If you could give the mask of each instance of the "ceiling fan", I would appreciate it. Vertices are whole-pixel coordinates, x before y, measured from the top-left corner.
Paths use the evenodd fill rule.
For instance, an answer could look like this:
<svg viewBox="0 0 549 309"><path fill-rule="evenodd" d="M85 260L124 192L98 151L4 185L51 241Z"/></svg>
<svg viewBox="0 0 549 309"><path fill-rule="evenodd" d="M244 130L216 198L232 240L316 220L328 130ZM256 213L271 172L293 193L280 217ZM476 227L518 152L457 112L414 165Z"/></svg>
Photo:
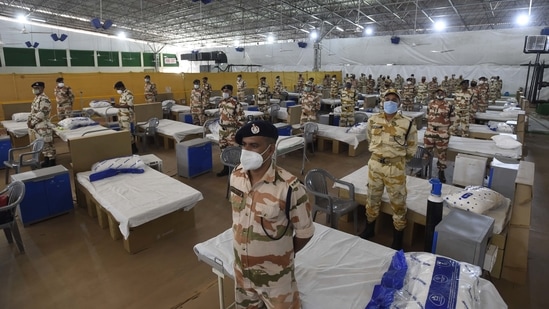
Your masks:
<svg viewBox="0 0 549 309"><path fill-rule="evenodd" d="M444 50L431 50L432 53L445 53L454 51L454 49L448 49Z"/></svg>
<svg viewBox="0 0 549 309"><path fill-rule="evenodd" d="M22 29L16 29L22 34L33 34L37 33L46 34L50 34L53 32L46 32L32 31L32 29L31 27L31 31L27 30L26 26L24 24Z"/></svg>

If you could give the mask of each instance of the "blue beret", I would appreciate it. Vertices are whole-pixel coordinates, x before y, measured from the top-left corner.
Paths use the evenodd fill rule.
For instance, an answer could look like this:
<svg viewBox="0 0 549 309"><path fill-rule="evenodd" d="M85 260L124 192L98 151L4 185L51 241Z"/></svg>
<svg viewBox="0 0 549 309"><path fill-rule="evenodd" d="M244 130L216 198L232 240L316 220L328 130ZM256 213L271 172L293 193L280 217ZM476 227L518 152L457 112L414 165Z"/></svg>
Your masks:
<svg viewBox="0 0 549 309"><path fill-rule="evenodd" d="M238 130L235 136L235 140L240 146L244 137L259 136L273 138L274 140L278 139L278 131L276 127L269 122L260 120L261 121L256 121L250 122L245 125Z"/></svg>
<svg viewBox="0 0 549 309"><path fill-rule="evenodd" d="M222 91L226 89L232 91L233 91L233 86L229 84L224 85L221 89Z"/></svg>
<svg viewBox="0 0 549 309"><path fill-rule="evenodd" d="M33 87L45 87L45 83L43 82L35 82L30 86Z"/></svg>

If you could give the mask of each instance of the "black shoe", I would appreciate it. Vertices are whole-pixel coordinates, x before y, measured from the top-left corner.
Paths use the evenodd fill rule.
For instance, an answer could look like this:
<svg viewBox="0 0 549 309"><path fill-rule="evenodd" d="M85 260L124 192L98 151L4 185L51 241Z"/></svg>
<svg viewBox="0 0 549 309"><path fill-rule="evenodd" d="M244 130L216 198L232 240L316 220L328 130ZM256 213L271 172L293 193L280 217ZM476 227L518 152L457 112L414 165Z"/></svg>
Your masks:
<svg viewBox="0 0 549 309"><path fill-rule="evenodd" d="M446 180L444 170L439 170L438 175L438 177L441 183L446 183Z"/></svg>
<svg viewBox="0 0 549 309"><path fill-rule="evenodd" d="M45 161L41 163L41 167L43 168L45 167L49 167L50 165L50 159L49 157L45 157L44 160Z"/></svg>
<svg viewBox="0 0 549 309"><path fill-rule="evenodd" d="M56 166L56 159L50 159L49 162L49 166Z"/></svg>
<svg viewBox="0 0 549 309"><path fill-rule="evenodd" d="M138 149L135 143L133 143L131 144L132 150L132 154L136 154L138 153Z"/></svg>
<svg viewBox="0 0 549 309"><path fill-rule="evenodd" d="M360 237L364 239L368 239L374 236L375 236L375 222L376 222L375 220L371 222L366 222L366 226L362 233L359 234L359 238Z"/></svg>
<svg viewBox="0 0 549 309"><path fill-rule="evenodd" d="M216 174L218 178L219 177L226 176L229 174L229 168L228 166L224 166L223 170Z"/></svg>
<svg viewBox="0 0 549 309"><path fill-rule="evenodd" d="M394 232L393 241L391 245L391 248L397 251L402 249L403 235L403 231L399 231L395 229L394 228Z"/></svg>

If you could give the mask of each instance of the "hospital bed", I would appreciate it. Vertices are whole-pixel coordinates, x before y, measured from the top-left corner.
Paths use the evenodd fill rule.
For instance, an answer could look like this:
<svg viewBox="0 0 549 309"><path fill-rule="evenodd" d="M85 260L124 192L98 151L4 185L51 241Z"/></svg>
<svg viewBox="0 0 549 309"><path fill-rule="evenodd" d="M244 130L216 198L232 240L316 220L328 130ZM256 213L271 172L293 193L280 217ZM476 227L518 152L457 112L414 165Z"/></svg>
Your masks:
<svg viewBox="0 0 549 309"><path fill-rule="evenodd" d="M192 111L191 110L190 106L175 104L171 106L171 113L174 118L174 120L178 120L179 118L179 114L183 113L184 114L188 114Z"/></svg>
<svg viewBox="0 0 549 309"><path fill-rule="evenodd" d="M66 142L70 141L72 139L85 136L91 136L103 134L108 134L113 133L117 131L104 127L98 124L92 125L73 129L65 129L60 127L56 127L53 129L55 134L63 141Z"/></svg>
<svg viewBox="0 0 549 309"><path fill-rule="evenodd" d="M147 248L155 241L177 232L194 226L194 207L196 203L203 199L201 192L147 166L142 174L121 173L115 176L91 182L89 180L90 170L93 164L102 160L131 155L130 139L129 132L121 131L110 134L71 139L71 152L78 205L87 209L89 215L97 218L99 225L103 228L108 228L111 236L114 240L123 239L124 247L129 253L135 253Z"/></svg>
<svg viewBox="0 0 549 309"><path fill-rule="evenodd" d="M160 119L159 124L156 130L157 134L163 137L164 141L164 145L165 149L169 149L175 140L176 143L193 138L198 137L203 134L203 127L169 119ZM144 124L139 125L143 130L148 124L146 123Z"/></svg>
<svg viewBox="0 0 549 309"><path fill-rule="evenodd" d="M277 116L278 120L279 120L286 123L290 125L296 125L300 124L301 112L301 105L292 105L294 106L286 107L280 107L280 108L277 112ZM270 114L270 109L269 112Z"/></svg>
<svg viewBox="0 0 549 309"><path fill-rule="evenodd" d="M303 309L333 308L344 309L365 308L371 298L375 285L380 283L381 279L389 264L394 250L343 232L315 223L315 234L306 246L295 257L295 273ZM223 281L224 277L234 278L233 231L229 229L217 236L194 246L194 250L199 260L207 263L218 277L220 308L226 308L223 297ZM477 307L487 309L506 308L507 306L492 283L476 276L475 281L479 296ZM458 294L472 292L466 289L465 279L460 278L458 286L463 288ZM436 257L428 253L415 253L425 257ZM420 307L426 308L425 303L420 300ZM424 289L423 297L427 298L427 289Z"/></svg>
<svg viewBox="0 0 549 309"><path fill-rule="evenodd" d="M362 133L349 133L347 132L349 128L345 127L338 127L319 123L318 125L319 129L317 135L318 149L322 151L324 150L327 142L332 142L332 152L336 154L343 150L343 144L348 144L348 156L356 156L366 151L368 146L366 138L366 132Z"/></svg>
<svg viewBox="0 0 549 309"><path fill-rule="evenodd" d="M515 111L506 112L490 111L486 111L485 113L481 113L477 112L475 115L476 120L489 121L493 121L504 122L510 125L515 126L515 133L517 136L518 141L524 144L524 137L527 125L528 118L524 110L519 110Z"/></svg>
<svg viewBox="0 0 549 309"><path fill-rule="evenodd" d="M491 128L486 125L476 124L470 124L469 129L469 137L472 138L483 139L490 140L492 136L500 134L501 132L496 131L489 129ZM514 134L508 134L510 135L517 139L517 136Z"/></svg>
<svg viewBox="0 0 549 309"><path fill-rule="evenodd" d="M27 146L30 142L28 134L28 128L26 122L18 123L12 120L12 116L17 113L29 113L31 110L31 102L27 102L23 103L3 103L2 106L5 121L4 119L1 124L6 128L10 137L12 147L18 147Z"/></svg>
<svg viewBox="0 0 549 309"><path fill-rule="evenodd" d="M244 114L247 120L248 119L258 119L264 116L263 112L260 111L244 110ZM207 109L204 111L206 116L211 117L219 117L219 109L217 108L213 108L215 109Z"/></svg>

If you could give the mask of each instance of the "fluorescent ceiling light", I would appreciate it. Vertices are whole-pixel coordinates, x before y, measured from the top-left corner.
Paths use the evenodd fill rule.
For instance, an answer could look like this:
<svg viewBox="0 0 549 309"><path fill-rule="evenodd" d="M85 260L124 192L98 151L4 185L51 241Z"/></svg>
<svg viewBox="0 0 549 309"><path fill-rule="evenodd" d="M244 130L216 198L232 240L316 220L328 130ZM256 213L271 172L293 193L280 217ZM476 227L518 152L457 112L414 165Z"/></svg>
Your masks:
<svg viewBox="0 0 549 309"><path fill-rule="evenodd" d="M345 31L344 30L338 26L336 26L335 29L341 32Z"/></svg>
<svg viewBox="0 0 549 309"><path fill-rule="evenodd" d="M22 15L18 15L17 18L17 20L20 22L25 23L27 20L26 16L21 14Z"/></svg>
<svg viewBox="0 0 549 309"><path fill-rule="evenodd" d="M310 31L303 29L298 29L301 31L305 33L310 33Z"/></svg>
<svg viewBox="0 0 549 309"><path fill-rule="evenodd" d="M119 32L117 35L117 37L121 39L125 39L126 37L126 33L124 32Z"/></svg>
<svg viewBox="0 0 549 309"><path fill-rule="evenodd" d="M316 31L312 31L310 34L310 38L314 40L318 38L318 33Z"/></svg>
<svg viewBox="0 0 549 309"><path fill-rule="evenodd" d="M446 27L446 23L443 21L439 20L434 23L434 29L437 31L441 31L445 29Z"/></svg>
<svg viewBox="0 0 549 309"><path fill-rule="evenodd" d="M273 43L274 41L274 36L271 34L269 34L267 38L267 42L269 43Z"/></svg>
<svg viewBox="0 0 549 309"><path fill-rule="evenodd" d="M526 14L522 14L518 16L517 15L516 22L518 25L523 26L527 25L529 22L529 16Z"/></svg>
<svg viewBox="0 0 549 309"><path fill-rule="evenodd" d="M240 41L237 39L235 39L234 42L234 46L238 46L236 47L240 46Z"/></svg>
<svg viewBox="0 0 549 309"><path fill-rule="evenodd" d="M373 28L371 27L367 27L365 30L365 34L368 35L372 35L373 33Z"/></svg>
<svg viewBox="0 0 549 309"><path fill-rule="evenodd" d="M31 18L32 21L40 22L45 23L46 21L46 20L34 18Z"/></svg>

